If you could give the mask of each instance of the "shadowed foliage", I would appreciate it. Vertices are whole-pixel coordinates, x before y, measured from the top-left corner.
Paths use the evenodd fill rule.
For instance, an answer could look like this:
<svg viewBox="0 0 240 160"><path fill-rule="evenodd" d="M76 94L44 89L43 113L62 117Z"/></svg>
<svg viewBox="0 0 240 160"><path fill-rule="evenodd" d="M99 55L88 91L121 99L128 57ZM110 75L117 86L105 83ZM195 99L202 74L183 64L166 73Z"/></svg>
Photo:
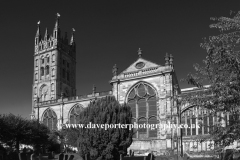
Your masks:
<svg viewBox="0 0 240 160"><path fill-rule="evenodd" d="M239 32L240 26L240 11L234 15L234 16L230 18L227 17L213 18L210 19L218 22L210 25L210 28L216 28L220 30L219 35L214 36L210 36L208 40L204 38L204 42L200 46L207 51L206 57L203 61L203 65L195 64L194 68L196 72L193 74L190 73L185 80L190 84L203 89L201 92L197 92L192 94L185 95L183 98L183 102L195 104L203 108L210 110L212 115L217 119L215 123L212 127L211 138L214 140L216 148L222 148L231 144L236 140L239 140L240 136L240 124L239 117L240 95L240 55L239 48L240 36ZM228 123L224 124L223 122L227 122L226 113L229 113L229 119ZM209 84L209 87L203 87L204 84ZM231 10L231 14L233 13Z"/></svg>
<svg viewBox="0 0 240 160"><path fill-rule="evenodd" d="M48 141L45 140L48 138L49 129L46 126L42 124L37 124L39 123L35 120L31 120L23 119L20 115L16 116L12 114L4 114L0 115L0 126L1 130L0 135L0 142L3 143L11 148L16 150L19 151L19 144L33 145L37 144L42 145L47 145Z"/></svg>

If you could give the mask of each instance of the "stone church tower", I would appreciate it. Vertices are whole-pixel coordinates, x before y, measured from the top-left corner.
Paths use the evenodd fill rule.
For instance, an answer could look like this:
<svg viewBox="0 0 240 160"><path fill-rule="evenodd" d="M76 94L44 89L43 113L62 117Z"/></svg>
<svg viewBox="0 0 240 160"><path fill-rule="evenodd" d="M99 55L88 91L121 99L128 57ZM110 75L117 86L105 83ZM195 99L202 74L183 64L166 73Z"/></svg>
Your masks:
<svg viewBox="0 0 240 160"><path fill-rule="evenodd" d="M55 101L62 96L67 97L71 97L76 95L76 45L74 37L74 28L71 37L70 42L69 42L67 33L66 31L64 37L61 36L60 24L59 21L60 16L61 15L57 14L56 22L53 30L53 34L49 35L47 28L44 35L42 38L40 31L40 20L38 24L37 32L35 38L34 64L34 70L32 100L33 107L32 110L34 113L34 107L37 102L51 101Z"/></svg>

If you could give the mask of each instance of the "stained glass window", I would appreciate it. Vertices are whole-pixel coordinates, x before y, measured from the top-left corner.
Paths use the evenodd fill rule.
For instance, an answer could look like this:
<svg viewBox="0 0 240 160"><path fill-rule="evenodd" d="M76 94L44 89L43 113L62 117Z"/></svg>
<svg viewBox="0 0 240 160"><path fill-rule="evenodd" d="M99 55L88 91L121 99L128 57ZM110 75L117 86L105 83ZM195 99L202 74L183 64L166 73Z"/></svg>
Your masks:
<svg viewBox="0 0 240 160"><path fill-rule="evenodd" d="M131 108L132 111L133 121L143 126L144 124L147 125L147 124L154 127L151 128L156 128L156 124L158 124L157 115L157 98L156 93L152 87L147 84L142 82L143 83L139 83L132 88L129 93L128 98L128 104ZM150 138L148 137L156 138L157 136L157 129L153 129L145 127L146 128L140 128L137 130L135 130L136 134L132 137L135 138Z"/></svg>
<svg viewBox="0 0 240 160"><path fill-rule="evenodd" d="M81 112L83 108L79 105L75 105L71 111L70 114L70 124L75 124L79 123L80 119L80 112Z"/></svg>
<svg viewBox="0 0 240 160"><path fill-rule="evenodd" d="M57 117L56 113L52 110L51 109L47 109L44 114L43 117L43 124L44 124L51 130L57 130Z"/></svg>

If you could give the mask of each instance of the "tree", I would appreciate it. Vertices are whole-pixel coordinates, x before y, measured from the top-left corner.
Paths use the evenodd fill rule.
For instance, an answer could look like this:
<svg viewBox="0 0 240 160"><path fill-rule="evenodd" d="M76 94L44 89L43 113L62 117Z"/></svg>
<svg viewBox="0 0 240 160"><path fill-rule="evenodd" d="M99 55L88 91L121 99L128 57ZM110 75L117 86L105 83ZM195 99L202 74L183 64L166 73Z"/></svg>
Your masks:
<svg viewBox="0 0 240 160"><path fill-rule="evenodd" d="M25 129L25 136L28 138L24 141L21 142L24 144L32 145L36 147L41 147L48 146L50 142L48 140L49 135L50 131L47 126L46 126L43 124L39 124L37 120L28 120L29 123L28 124Z"/></svg>
<svg viewBox="0 0 240 160"><path fill-rule="evenodd" d="M132 117L131 108L125 104L121 105L119 103L114 97L110 96L95 101L95 102L90 103L88 107L84 111L80 113L80 124L87 126L92 122L92 128L86 128L79 129L79 135L77 143L79 153L83 158L87 153L92 159L103 160L107 160L118 159L120 156L120 154L127 155L127 148L131 145L132 141L133 130L128 127L126 128L109 128L105 129L98 126L93 126L94 124L98 125L105 124L131 124Z"/></svg>
<svg viewBox="0 0 240 160"><path fill-rule="evenodd" d="M202 91L183 97L183 102L191 103L207 109L211 111L214 116L218 118L217 123L213 126L213 129L211 133L211 137L214 141L217 146L225 147L229 145L236 140L239 140L240 136L239 131L240 133L239 109L240 103L240 53L238 49L239 48L240 36L239 32L240 26L240 11L231 18L226 17L214 18L210 18L210 19L218 22L210 25L210 28L216 28L220 30L220 34L215 36L210 36L208 40L206 38L200 46L207 51L207 56L203 61L203 65L195 64L194 68L196 72L193 74L190 73L185 80L190 84L191 84L202 89ZM230 117L229 122L225 127L222 122L225 121L226 123L226 119L217 113L229 113ZM211 85L207 88L202 85L205 83Z"/></svg>
<svg viewBox="0 0 240 160"><path fill-rule="evenodd" d="M5 128L1 129L1 137L0 141L6 144L12 148L15 148L18 152L19 150L19 143L22 141L26 140L25 131L26 131L25 128L28 124L28 121L19 116L16 116L12 114L7 114L9 115L1 115L2 126L0 126Z"/></svg>
<svg viewBox="0 0 240 160"><path fill-rule="evenodd" d="M35 145L36 144L42 145L47 143L46 138L47 140L49 131L47 127L41 123L38 127L38 123L37 121L24 119L20 116L16 116L10 113L11 114L6 114L0 115L0 125L1 129L0 136L0 142L3 143L13 149L16 149L17 152L19 152L19 144Z"/></svg>

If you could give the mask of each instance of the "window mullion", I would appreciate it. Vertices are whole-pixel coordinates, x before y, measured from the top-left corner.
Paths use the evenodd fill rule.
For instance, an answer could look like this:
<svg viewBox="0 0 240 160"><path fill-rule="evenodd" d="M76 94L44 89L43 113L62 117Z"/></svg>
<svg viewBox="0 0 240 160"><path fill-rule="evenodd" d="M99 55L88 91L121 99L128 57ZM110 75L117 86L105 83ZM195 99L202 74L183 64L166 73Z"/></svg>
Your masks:
<svg viewBox="0 0 240 160"><path fill-rule="evenodd" d="M139 117L138 113L139 115L138 110L138 99L136 97L135 101L136 105L136 123L138 126ZM140 138L139 137L138 133L139 134L138 128L137 126L136 138Z"/></svg>
<svg viewBox="0 0 240 160"><path fill-rule="evenodd" d="M145 101L146 105L146 125L149 123L149 105L146 97ZM146 127L147 137L148 139L149 137L149 129L150 128Z"/></svg>

